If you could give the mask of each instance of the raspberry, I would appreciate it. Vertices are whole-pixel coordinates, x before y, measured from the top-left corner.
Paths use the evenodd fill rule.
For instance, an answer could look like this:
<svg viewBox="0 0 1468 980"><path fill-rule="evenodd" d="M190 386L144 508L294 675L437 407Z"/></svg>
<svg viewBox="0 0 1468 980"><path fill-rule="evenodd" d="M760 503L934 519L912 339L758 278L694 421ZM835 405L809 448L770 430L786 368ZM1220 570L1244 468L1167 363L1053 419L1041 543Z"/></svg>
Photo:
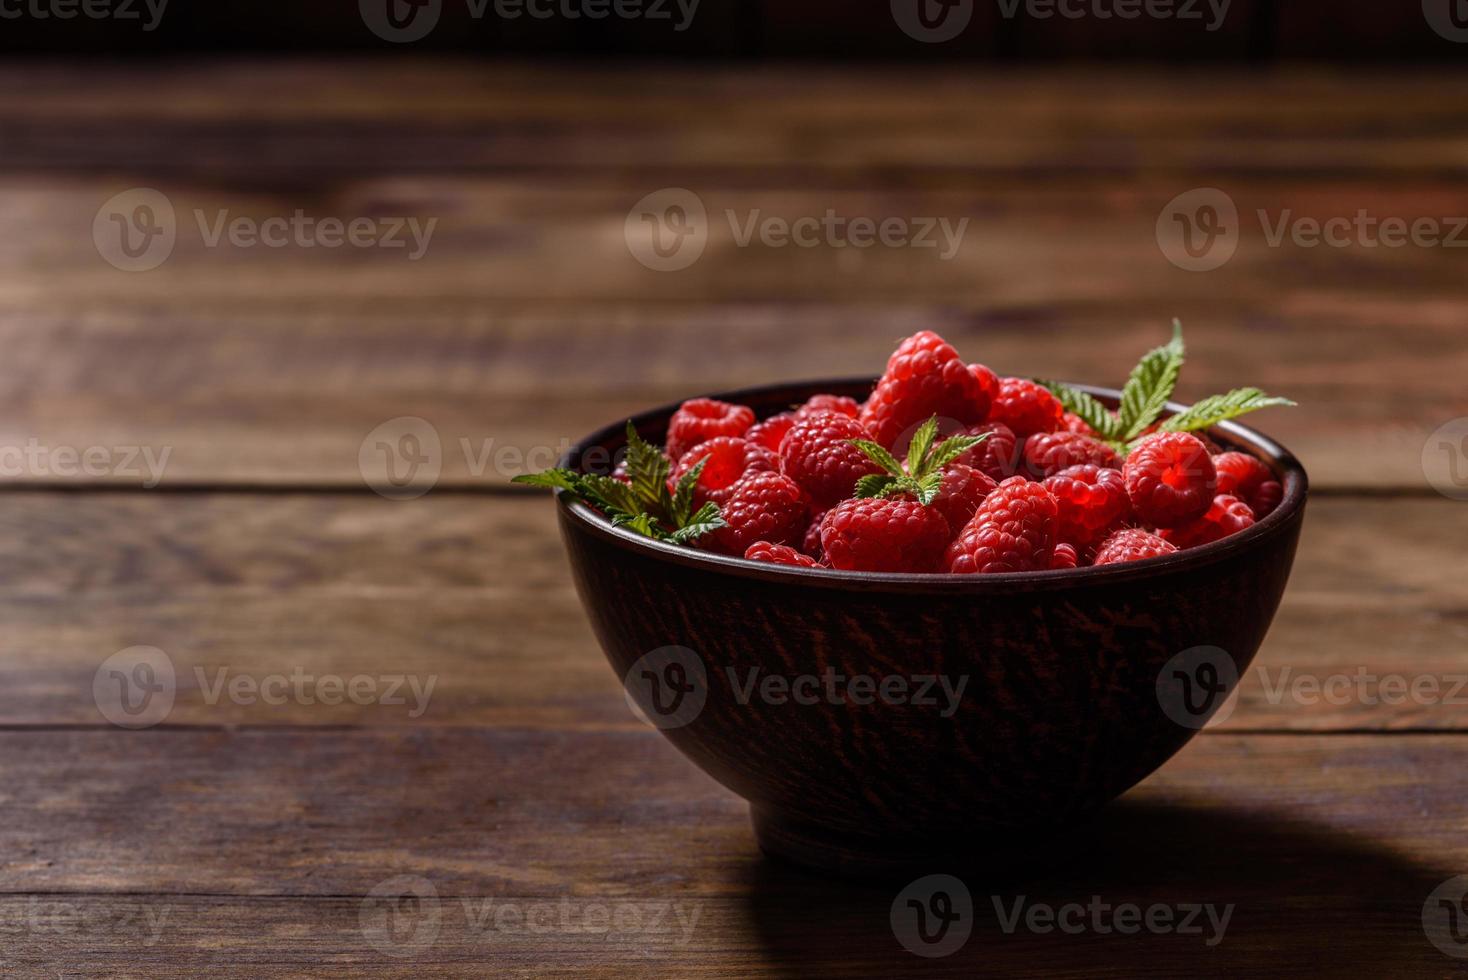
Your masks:
<svg viewBox="0 0 1468 980"><path fill-rule="evenodd" d="M967 425L983 421L989 410L988 394L951 346L932 331L921 331L901 343L889 360L885 372L862 409L860 421L871 430L873 439L885 447L899 453L905 450L904 442L916 426L934 416Z"/></svg>
<svg viewBox="0 0 1468 980"><path fill-rule="evenodd" d="M821 524L826 512L823 510L815 514L807 528L803 540L801 551L810 557L820 561L824 561L824 551L820 539Z"/></svg>
<svg viewBox="0 0 1468 980"><path fill-rule="evenodd" d="M783 565L802 567L821 567L817 561L785 545L772 544L766 541L759 541L749 546L743 555L744 559Z"/></svg>
<svg viewBox="0 0 1468 980"><path fill-rule="evenodd" d="M987 422L969 427L965 430L967 435L980 435L991 432L988 438L959 457L957 462L971 466L985 473L998 482L1016 474L1022 453L1022 446L1012 430L1002 423Z"/></svg>
<svg viewBox="0 0 1468 980"><path fill-rule="evenodd" d="M1071 544L1062 542L1057 544L1052 555L1050 566L1051 570L1066 569L1078 568L1079 558L1076 550Z"/></svg>
<svg viewBox="0 0 1468 980"><path fill-rule="evenodd" d="M1031 435L1024 444L1026 466L1036 479L1043 479L1071 466L1088 464L1120 470L1124 462L1110 446L1091 437L1066 431Z"/></svg>
<svg viewBox="0 0 1468 980"><path fill-rule="evenodd" d="M1106 539L1098 550L1093 564L1097 566L1133 561L1175 553L1178 549L1171 543L1142 529L1126 528L1115 532Z"/></svg>
<svg viewBox="0 0 1468 980"><path fill-rule="evenodd" d="M1001 378L999 392L989 413L989 420L1006 423L1017 436L1027 436L1035 433L1055 431L1061 427L1064 414L1063 406L1048 389L1029 380L1017 378Z"/></svg>
<svg viewBox="0 0 1468 980"><path fill-rule="evenodd" d="M671 483L675 489L678 480L693 468L700 460L707 459L695 490L695 500L698 505L710 500L721 504L743 476L751 472L772 472L778 470L778 457L764 446L735 437L717 437L692 448L678 461L671 474Z"/></svg>
<svg viewBox="0 0 1468 980"><path fill-rule="evenodd" d="M687 400L675 411L669 422L666 444L667 453L674 460L679 460L688 450L705 441L720 436L742 437L756 419L751 408L706 398Z"/></svg>
<svg viewBox="0 0 1468 980"><path fill-rule="evenodd" d="M781 441L796 421L795 413L786 412L778 414L755 424L743 435L746 440L762 445L774 452L778 453Z"/></svg>
<svg viewBox="0 0 1468 980"><path fill-rule="evenodd" d="M1253 456L1240 452L1226 452L1212 457L1217 475L1217 490L1219 494L1232 494L1245 502L1251 509L1257 519L1261 519L1275 509L1282 499L1282 487L1268 466Z"/></svg>
<svg viewBox="0 0 1468 980"><path fill-rule="evenodd" d="M987 395L987 403L991 405L999 393L999 379L996 373L983 364L973 363L968 366L971 373Z"/></svg>
<svg viewBox="0 0 1468 980"><path fill-rule="evenodd" d="M1253 512L1245 502L1230 494L1219 494L1214 499L1208 511L1201 517L1183 526L1159 531L1159 536L1181 549L1189 548L1219 540L1253 525L1256 521Z"/></svg>
<svg viewBox="0 0 1468 980"><path fill-rule="evenodd" d="M1082 464L1065 469L1045 479L1043 484L1056 500L1058 509L1058 540L1074 545L1080 553L1087 553L1108 534L1129 518L1131 511L1125 480L1120 471L1091 464Z"/></svg>
<svg viewBox="0 0 1468 980"><path fill-rule="evenodd" d="M930 505L942 513L951 530L961 529L967 524L989 493L997 487L997 483L986 474L967 465L955 463L947 465L942 472L941 489Z"/></svg>
<svg viewBox="0 0 1468 980"><path fill-rule="evenodd" d="M1192 434L1167 432L1147 438L1128 456L1124 466L1125 482L1134 513L1144 523L1157 527L1173 527L1185 524L1203 515L1209 508L1215 494L1216 476L1213 464L1204 444Z"/></svg>
<svg viewBox="0 0 1468 980"><path fill-rule="evenodd" d="M947 522L936 508L924 506L906 495L887 498L856 498L843 501L828 512L822 522L821 539L826 558L832 568L844 570L887 572L932 572L952 535Z"/></svg>
<svg viewBox="0 0 1468 980"><path fill-rule="evenodd" d="M789 545L800 541L806 526L808 503L799 486L791 479L776 473L760 472L748 475L735 486L720 510L726 525L702 539L708 541L713 549L731 555L742 556L752 544L761 540L774 544Z"/></svg>
<svg viewBox="0 0 1468 980"><path fill-rule="evenodd" d="M797 417L807 417L818 412L829 411L852 418L857 418L861 410L860 404L854 399L849 397L830 394L818 394L811 397L794 412Z"/></svg>
<svg viewBox="0 0 1468 980"><path fill-rule="evenodd" d="M857 420L828 412L815 414L797 421L782 442L780 452L780 470L800 485L818 506L827 507L852 495L857 480L863 476L881 472L880 468L849 440L870 438L869 432Z"/></svg>
<svg viewBox="0 0 1468 980"><path fill-rule="evenodd" d="M1029 482L1022 477L1014 477L1006 480L990 493L973 517L948 548L943 562L949 572L968 574L1043 570L1050 567L1056 540L1057 522L1057 503L1043 485Z"/></svg>
<svg viewBox="0 0 1468 980"><path fill-rule="evenodd" d="M1062 430L1094 437L1098 435L1092 427L1077 415L1067 411L1062 418Z"/></svg>

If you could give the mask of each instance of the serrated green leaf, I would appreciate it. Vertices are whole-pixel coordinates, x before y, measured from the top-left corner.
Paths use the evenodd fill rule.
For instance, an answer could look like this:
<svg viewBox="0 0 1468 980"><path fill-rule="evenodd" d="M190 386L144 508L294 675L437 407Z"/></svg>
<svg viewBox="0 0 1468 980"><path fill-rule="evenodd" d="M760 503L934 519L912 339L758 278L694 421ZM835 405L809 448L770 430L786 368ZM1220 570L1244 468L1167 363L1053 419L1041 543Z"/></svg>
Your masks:
<svg viewBox="0 0 1468 980"><path fill-rule="evenodd" d="M551 468L537 473L520 475L511 479L512 483L544 488L561 489L579 494L579 485L580 475L568 469L560 468Z"/></svg>
<svg viewBox="0 0 1468 980"><path fill-rule="evenodd" d="M641 513L643 509L634 491L627 484L610 477L593 474L583 474L579 479L580 495L590 502L608 511L615 511L633 515Z"/></svg>
<svg viewBox="0 0 1468 980"><path fill-rule="evenodd" d="M671 514L673 526L681 528L689 522L697 483L710 457L705 457L698 461L692 469L679 478L671 503Z"/></svg>
<svg viewBox="0 0 1468 980"><path fill-rule="evenodd" d="M1269 396L1258 388L1246 387L1202 399L1186 410L1165 421L1160 428L1165 431L1180 432L1190 432L1208 428L1220 422L1265 408L1279 406L1295 406L1295 402L1285 398Z"/></svg>
<svg viewBox="0 0 1468 980"><path fill-rule="evenodd" d="M860 478L855 485L854 496L860 498L868 498L880 496L885 492L887 488L896 482L898 478L887 474L871 474Z"/></svg>
<svg viewBox="0 0 1468 980"><path fill-rule="evenodd" d="M994 433L985 433L978 435L954 435L945 440L935 448L924 463L923 474L940 471L970 449L988 439Z"/></svg>
<svg viewBox="0 0 1468 980"><path fill-rule="evenodd" d="M1059 382L1036 380L1056 396L1066 410L1074 414L1085 422L1102 438L1110 440L1119 439L1121 435L1121 422L1118 416L1111 412L1097 399L1085 392Z"/></svg>
<svg viewBox="0 0 1468 980"><path fill-rule="evenodd" d="M1122 440L1130 440L1138 436L1154 422L1164 409L1176 385L1180 370L1185 360L1185 350L1180 323L1175 320L1173 337L1168 344L1154 349L1145 354L1133 370L1123 389L1119 414Z"/></svg>
<svg viewBox="0 0 1468 980"><path fill-rule="evenodd" d="M905 474L902 465L883 447L873 441L862 439L846 440L861 449L867 456L891 475L900 477Z"/></svg>
<svg viewBox="0 0 1468 980"><path fill-rule="evenodd" d="M647 537L657 540L665 540L670 537L656 522L649 514L643 513L632 515L618 513L612 517L612 526L622 526L627 527Z"/></svg>
<svg viewBox="0 0 1468 980"><path fill-rule="evenodd" d="M942 477L940 473L934 472L924 476L918 483L915 495L921 505L926 506L930 505L941 490Z"/></svg>
<svg viewBox="0 0 1468 980"><path fill-rule="evenodd" d="M647 511L660 516L670 516L671 498L667 486L671 463L661 450L642 439L630 420L627 424L627 450L626 463L632 489L641 504L636 510Z"/></svg>
<svg viewBox="0 0 1468 980"><path fill-rule="evenodd" d="M668 536L669 541L679 544L684 544L727 525L722 518L718 506L711 501L705 503L687 522Z"/></svg>
<svg viewBox="0 0 1468 980"><path fill-rule="evenodd" d="M926 458L935 440L938 429L938 421L936 415L920 425L910 440L906 458L908 472L916 476L922 469Z"/></svg>

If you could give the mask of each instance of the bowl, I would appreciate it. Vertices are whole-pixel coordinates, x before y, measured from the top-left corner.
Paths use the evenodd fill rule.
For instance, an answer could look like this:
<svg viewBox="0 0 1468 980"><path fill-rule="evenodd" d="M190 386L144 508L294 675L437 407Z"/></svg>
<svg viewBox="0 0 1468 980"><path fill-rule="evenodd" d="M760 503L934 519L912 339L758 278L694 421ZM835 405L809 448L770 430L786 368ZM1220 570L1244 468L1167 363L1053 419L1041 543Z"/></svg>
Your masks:
<svg viewBox="0 0 1468 980"><path fill-rule="evenodd" d="M1290 452L1246 426L1226 422L1209 431L1217 442L1260 456L1278 475L1284 491L1280 507L1252 527L1220 541L1160 558L1096 568L997 575L879 574L775 566L669 545L614 526L593 509L558 494L559 521L576 587L601 646L635 709L701 769L749 802L757 841L767 854L831 871L864 876L958 867L1021 875L1114 798L1156 770L1221 710L1255 655L1276 612L1292 566L1307 497L1307 474ZM781 384L714 395L768 416L824 391L864 398L873 378ZM621 419L574 446L561 464L601 469L625 442ZM643 436L660 444L675 405L666 405L631 420ZM1118 391L1078 385L1114 407Z"/></svg>

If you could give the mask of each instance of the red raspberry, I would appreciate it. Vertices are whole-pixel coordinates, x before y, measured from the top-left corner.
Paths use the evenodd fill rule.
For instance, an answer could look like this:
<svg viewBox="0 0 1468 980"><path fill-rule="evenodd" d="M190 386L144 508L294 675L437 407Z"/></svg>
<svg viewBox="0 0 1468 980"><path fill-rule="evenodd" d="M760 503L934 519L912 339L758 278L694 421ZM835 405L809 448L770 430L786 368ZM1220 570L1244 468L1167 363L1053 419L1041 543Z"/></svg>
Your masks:
<svg viewBox="0 0 1468 980"><path fill-rule="evenodd" d="M1052 555L1050 566L1051 570L1066 569L1073 569L1079 566L1079 557L1076 550L1071 544L1062 542L1057 544Z"/></svg>
<svg viewBox="0 0 1468 980"><path fill-rule="evenodd" d="M1098 435L1093 428L1076 414L1069 412L1065 412L1062 418L1062 430L1094 437Z"/></svg>
<svg viewBox="0 0 1468 980"><path fill-rule="evenodd" d="M899 496L888 498L856 498L843 501L828 512L822 522L821 539L827 562L835 569L882 572L932 572L952 535L947 522L936 508L924 506L910 497Z"/></svg>
<svg viewBox="0 0 1468 980"><path fill-rule="evenodd" d="M818 506L827 507L852 495L856 482L860 477L881 472L880 467L848 440L870 438L870 433L856 420L830 412L816 414L797 421L782 442L780 452L781 471L800 485Z"/></svg>
<svg viewBox="0 0 1468 980"><path fill-rule="evenodd" d="M1213 462L1217 475L1217 490L1219 494L1232 494L1247 503L1257 519L1261 519L1275 509L1282 500L1283 491L1272 470L1264 463L1255 457L1241 452L1225 452L1213 457Z"/></svg>
<svg viewBox="0 0 1468 980"><path fill-rule="evenodd" d="M989 395L950 345L932 331L921 331L901 343L889 360L885 372L862 409L860 420L872 431L874 441L900 454L916 426L934 416L967 425L983 421L989 410Z"/></svg>
<svg viewBox="0 0 1468 980"><path fill-rule="evenodd" d="M749 546L743 555L744 559L783 565L802 567L821 567L817 561L785 545L772 544L766 541L759 541Z"/></svg>
<svg viewBox="0 0 1468 980"><path fill-rule="evenodd" d="M982 443L968 450L956 461L971 466L985 473L996 481L1003 480L1015 474L1022 456L1022 445L1010 428L1002 423L988 422L968 427L965 431L967 435L979 435L991 433Z"/></svg>
<svg viewBox="0 0 1468 980"><path fill-rule="evenodd" d="M1147 438L1128 456L1124 466L1124 475L1133 511L1143 523L1157 527L1173 527L1185 524L1203 515L1209 508L1215 494L1216 476L1213 464L1204 444L1192 434L1167 432Z"/></svg>
<svg viewBox="0 0 1468 980"><path fill-rule="evenodd" d="M1071 466L1088 464L1120 470L1123 464L1121 457L1109 446L1091 437L1066 431L1032 435L1025 441L1024 454L1027 468L1036 479L1043 479Z"/></svg>
<svg viewBox="0 0 1468 980"><path fill-rule="evenodd" d="M962 529L972 517L984 500L997 486L997 482L981 471L960 463L952 463L943 469L941 489L930 505L942 513L951 530Z"/></svg>
<svg viewBox="0 0 1468 980"><path fill-rule="evenodd" d="M1056 541L1057 521L1057 503L1043 485L1029 482L1021 476L1006 480L990 493L973 517L948 548L943 563L950 572L968 574L1045 570L1050 567Z"/></svg>
<svg viewBox="0 0 1468 980"><path fill-rule="evenodd" d="M1072 544L1082 553L1087 553L1108 534L1129 518L1131 511L1125 480L1120 471L1091 464L1083 464L1067 468L1045 479L1043 484L1056 500L1058 508L1058 540Z"/></svg>
<svg viewBox="0 0 1468 980"><path fill-rule="evenodd" d="M764 446L735 437L716 437L689 450L677 463L672 472L670 482L674 485L701 460L707 459L695 490L695 501L699 505L708 500L722 503L742 477L751 472L773 472L778 470L778 457Z"/></svg>
<svg viewBox="0 0 1468 980"><path fill-rule="evenodd" d="M679 460L688 450L705 441L720 436L742 437L756 419L751 408L706 398L684 401L670 419L666 443L667 454L674 460Z"/></svg>
<svg viewBox="0 0 1468 980"><path fill-rule="evenodd" d="M1106 539L1098 550L1093 564L1097 566L1133 561L1175 553L1178 549L1169 542L1144 530L1136 528L1126 528L1115 532Z"/></svg>
<svg viewBox="0 0 1468 980"><path fill-rule="evenodd" d="M823 510L815 515L808 526L804 536L801 551L805 554L819 561L824 561L824 551L822 547L820 535L822 521L827 511Z"/></svg>
<svg viewBox="0 0 1468 980"><path fill-rule="evenodd" d="M1061 428L1064 414L1063 406L1048 389L1029 380L1017 378L1001 378L998 395L989 414L989 420L1003 422L1020 437L1042 432L1052 432Z"/></svg>
<svg viewBox="0 0 1468 980"><path fill-rule="evenodd" d="M794 412L779 413L755 424L743 435L746 440L760 444L774 452L778 453L781 441L785 435L795 423L796 419Z"/></svg>
<svg viewBox="0 0 1468 980"><path fill-rule="evenodd" d="M715 550L740 557L757 541L789 545L800 542L804 532L808 515L808 502L800 487L791 479L776 473L761 472L748 475L737 484L720 510L726 525L699 540L706 542Z"/></svg>
<svg viewBox="0 0 1468 980"><path fill-rule="evenodd" d="M999 395L999 378L996 373L983 364L973 363L968 366L970 372L978 382L988 397L987 401L990 406Z"/></svg>
<svg viewBox="0 0 1468 980"><path fill-rule="evenodd" d="M1218 494L1206 514L1194 521L1180 527L1158 531L1160 536L1182 550L1219 540L1253 525L1255 521L1254 514L1246 503L1234 496L1226 494Z"/></svg>
<svg viewBox="0 0 1468 980"><path fill-rule="evenodd" d="M858 418L862 407L855 399L845 396L839 396L831 394L818 394L811 397L795 411L797 417L806 417L815 413L825 411L833 412L852 418Z"/></svg>

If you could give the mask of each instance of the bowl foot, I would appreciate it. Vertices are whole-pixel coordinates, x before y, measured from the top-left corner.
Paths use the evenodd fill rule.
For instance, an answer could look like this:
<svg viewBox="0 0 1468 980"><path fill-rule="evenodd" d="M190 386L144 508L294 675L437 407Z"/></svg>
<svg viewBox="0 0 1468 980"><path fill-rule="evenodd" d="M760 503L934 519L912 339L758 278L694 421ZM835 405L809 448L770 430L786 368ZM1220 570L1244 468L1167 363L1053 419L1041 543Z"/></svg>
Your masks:
<svg viewBox="0 0 1468 980"><path fill-rule="evenodd" d="M1033 878L1053 870L1087 850L1085 829L1090 821L1037 833L981 831L962 837L931 836L899 838L850 834L751 805L751 818L759 848L769 857L845 877L872 879L894 879L932 873L960 873L973 881L997 884Z"/></svg>

